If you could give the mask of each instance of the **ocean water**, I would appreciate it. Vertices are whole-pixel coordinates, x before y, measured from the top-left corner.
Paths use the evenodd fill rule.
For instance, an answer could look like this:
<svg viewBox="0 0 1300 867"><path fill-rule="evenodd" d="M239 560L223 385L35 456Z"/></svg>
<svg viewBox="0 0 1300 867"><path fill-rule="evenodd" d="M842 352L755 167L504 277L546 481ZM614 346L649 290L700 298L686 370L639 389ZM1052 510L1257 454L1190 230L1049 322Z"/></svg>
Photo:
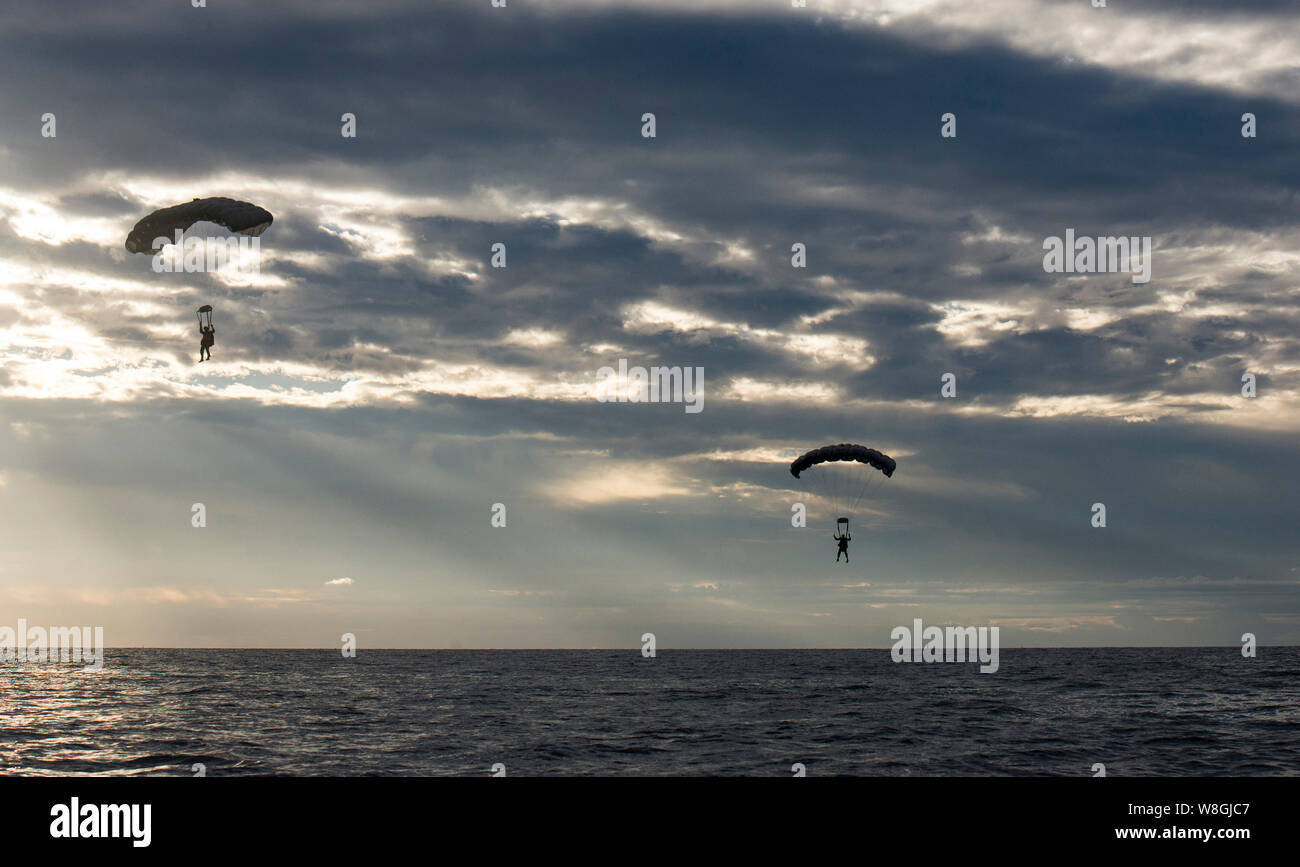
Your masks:
<svg viewBox="0 0 1300 867"><path fill-rule="evenodd" d="M888 650L666 650L647 660L637 651L362 651L356 659L342 659L337 651L120 649L107 651L103 672L83 673L78 664L0 664L0 773L38 775L191 775L194 763L204 763L207 775L485 775L500 762L510 775L790 775L792 763L804 763L809 775L1090 775L1093 763L1104 762L1108 775L1300 775L1300 648L1264 647L1256 660L1243 659L1236 648L1003 649L999 673L980 676L977 665L892 663Z"/></svg>

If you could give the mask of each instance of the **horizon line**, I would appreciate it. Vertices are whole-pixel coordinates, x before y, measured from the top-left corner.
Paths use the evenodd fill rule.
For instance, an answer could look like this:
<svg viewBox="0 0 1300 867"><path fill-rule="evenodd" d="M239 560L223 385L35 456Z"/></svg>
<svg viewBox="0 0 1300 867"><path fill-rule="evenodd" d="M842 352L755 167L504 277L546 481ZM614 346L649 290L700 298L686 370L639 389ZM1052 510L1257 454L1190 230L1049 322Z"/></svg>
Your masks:
<svg viewBox="0 0 1300 867"><path fill-rule="evenodd" d="M464 651L600 651L641 650L639 645L623 647L366 647L365 650ZM1220 645L1027 645L1001 646L999 650L1026 649L1045 650L1124 649L1241 649L1239 644ZM118 645L106 646L102 650L166 649L189 650L340 650L338 646L299 646L285 647L263 646L205 646ZM893 645L877 647L671 647L666 650L677 651L833 651L891 650ZM1257 644L1256 648L1269 647L1300 647L1300 643L1286 644Z"/></svg>

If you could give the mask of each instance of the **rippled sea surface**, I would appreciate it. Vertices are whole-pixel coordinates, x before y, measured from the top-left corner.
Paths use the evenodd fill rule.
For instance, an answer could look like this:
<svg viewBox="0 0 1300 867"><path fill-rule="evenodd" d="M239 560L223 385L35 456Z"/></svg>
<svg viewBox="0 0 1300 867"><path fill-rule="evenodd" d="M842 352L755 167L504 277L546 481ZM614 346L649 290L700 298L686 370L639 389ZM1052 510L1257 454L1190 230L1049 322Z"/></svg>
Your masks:
<svg viewBox="0 0 1300 867"><path fill-rule="evenodd" d="M188 775L196 762L214 775L484 775L498 762L512 775L788 775L797 761L812 775L1085 775L1100 761L1110 775L1292 775L1300 773L1300 648L1264 647L1258 659L1244 659L1236 648L1003 650L998 674L980 676L976 665L892 663L889 651L663 651L653 660L636 651L364 651L354 660L333 651L121 649L107 651L103 671L85 674L77 664L0 664L0 771L7 774Z"/></svg>

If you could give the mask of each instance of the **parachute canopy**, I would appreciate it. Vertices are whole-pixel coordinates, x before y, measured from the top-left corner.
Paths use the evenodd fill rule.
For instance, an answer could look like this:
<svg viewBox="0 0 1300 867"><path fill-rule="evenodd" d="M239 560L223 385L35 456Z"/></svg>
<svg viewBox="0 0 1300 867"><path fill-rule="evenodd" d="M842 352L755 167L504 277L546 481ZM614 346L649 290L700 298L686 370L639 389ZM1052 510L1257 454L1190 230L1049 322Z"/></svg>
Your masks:
<svg viewBox="0 0 1300 867"><path fill-rule="evenodd" d="M136 223L126 240L125 246L132 253L148 252L157 253L162 245L154 246L155 239L164 237L171 241L177 230L184 231L196 222L205 221L218 224L230 231L246 235L259 236L272 224L273 216L269 211L254 204L222 197L210 197L156 210Z"/></svg>
<svg viewBox="0 0 1300 867"><path fill-rule="evenodd" d="M845 443L825 446L807 452L790 464L790 473L807 485L808 492L817 496L821 501L820 508L827 508L829 513L821 513L826 520L837 514L836 535L842 535L847 532L850 516L856 515L863 500L883 478L892 476L897 464L893 459L877 450L865 446Z"/></svg>
<svg viewBox="0 0 1300 867"><path fill-rule="evenodd" d="M896 462L888 456L872 448L854 444L826 445L809 451L790 464L790 472L797 479L802 472L815 465L828 462L853 461L869 465L880 471L887 477L891 477L896 468Z"/></svg>

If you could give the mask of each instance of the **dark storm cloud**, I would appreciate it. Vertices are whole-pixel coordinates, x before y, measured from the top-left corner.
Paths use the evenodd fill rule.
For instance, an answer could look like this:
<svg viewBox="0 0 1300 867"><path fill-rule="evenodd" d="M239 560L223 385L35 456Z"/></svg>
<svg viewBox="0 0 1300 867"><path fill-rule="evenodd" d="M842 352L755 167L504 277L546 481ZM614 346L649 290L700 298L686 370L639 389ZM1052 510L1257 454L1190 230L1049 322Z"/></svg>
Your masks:
<svg viewBox="0 0 1300 867"><path fill-rule="evenodd" d="M134 42L82 34L14 47L9 64L21 64L30 86L10 93L13 113L67 103L60 140L86 168L165 173L251 167L271 178L308 162L327 176L355 173L435 193L466 192L474 183L521 184L559 196L614 196L699 238L746 237L771 267L761 279L686 262L632 234L538 222L493 226L446 219L409 224L473 261L481 261L489 238L508 238L514 255L510 272L487 271L483 293L509 301L488 306L459 279L410 272L376 275L368 262L322 272L289 263L284 275L314 284L311 309L363 319L382 309L438 316L438 332L490 339L519 326L568 322L606 340L621 327L612 315L624 301L667 286L691 308L723 318L741 308L752 327L780 327L833 301L783 270L791 238L812 246L810 278L825 273L858 288L886 287L917 298L946 299L957 284L971 296L1024 297L1048 286L1031 245L1064 227L1165 237L1181 228L1278 226L1294 223L1296 172L1290 154L1295 125L1275 103L1252 105L1275 128L1249 144L1236 133L1241 98L1032 59L994 48L938 52L875 33L843 32L778 18L678 17L632 12L539 19L528 9L491 17L466 6L429 13L395 6L391 17L371 20L274 14L251 33L242 12L154 17ZM1033 233L1029 255L974 255L984 271L978 280L953 279L949 264L972 258L955 240L973 208ZM31 181L40 181L50 144L11 128L6 143ZM344 254L346 242L295 225L291 214L276 225L278 244ZM82 193L60 202L80 213L133 215L141 208L116 195ZM278 332L256 342L253 358L269 359L277 347L310 356L313 348ZM661 139L649 144L633 136L636 115L648 107L660 114ZM356 142L337 138L334 118L343 106L361 114L363 134ZM181 97L142 112L136 98L174 80ZM811 183L833 186L846 194L815 203L787 195ZM957 111L962 136L953 143L935 135L940 110ZM888 345L889 326L866 317L868 339ZM889 189L890 201L854 201L855 194ZM542 292L535 304L508 294L535 286ZM78 116L97 124L92 136L74 124ZM1016 363L1024 376L1041 367ZM229 86L231 69L245 86Z"/></svg>
<svg viewBox="0 0 1300 867"><path fill-rule="evenodd" d="M277 11L255 28L232 9L200 19L172 13L152 22L136 39L100 40L90 33L14 47L30 86L10 94L14 116L64 104L60 146L84 168L172 174L232 167L275 176L365 177L382 187L455 195L479 183L526 185L554 196L611 196L691 233L696 244L745 237L768 266L759 278L684 261L632 234L530 221L495 226L449 219L409 221L408 228L480 263L491 239L510 242L512 269L487 273L483 292L506 303L486 304L460 280L402 271L376 276L369 261L321 271L287 264L284 275L313 284L310 309L363 319L384 308L438 318L434 333L489 339L524 325L568 322L609 340L618 304L667 285L692 308L724 318L740 309L752 327L779 327L834 300L798 284L823 273L862 289L885 287L919 298L1028 296L1052 286L1039 266L1038 240L1069 225L1083 233L1155 235L1218 226L1265 228L1295 223L1294 167L1295 120L1269 100L1249 107L1269 120L1270 134L1245 143L1237 133L1241 98L1027 58L992 47L940 52L871 32L844 32L785 19L657 15L634 11L542 19L526 8L494 16L469 7L399 9L384 19L312 18L308 5L295 17ZM956 239L974 209L1033 236L1011 254L964 250ZM344 253L348 244L296 223L290 210L267 241L323 253ZM49 181L48 143L12 128L6 139L29 182ZM141 209L118 196L80 194L62 205L100 214L120 201L124 222ZM269 361L278 347L311 358L313 346L280 334L250 345L251 358ZM784 268L792 239L811 245L807 277ZM336 119L343 109L359 113L363 134L353 142L338 138ZM661 137L651 144L634 135L643 109L659 113ZM178 98L142 110L137 98L175 80ZM936 134L940 112L958 113L960 139L946 142ZM973 259L984 268L979 280L953 278L950 264ZM811 184L833 186L842 193L812 202L801 192ZM541 292L534 304L508 294L535 287ZM886 329L870 323L869 340L888 342Z"/></svg>

